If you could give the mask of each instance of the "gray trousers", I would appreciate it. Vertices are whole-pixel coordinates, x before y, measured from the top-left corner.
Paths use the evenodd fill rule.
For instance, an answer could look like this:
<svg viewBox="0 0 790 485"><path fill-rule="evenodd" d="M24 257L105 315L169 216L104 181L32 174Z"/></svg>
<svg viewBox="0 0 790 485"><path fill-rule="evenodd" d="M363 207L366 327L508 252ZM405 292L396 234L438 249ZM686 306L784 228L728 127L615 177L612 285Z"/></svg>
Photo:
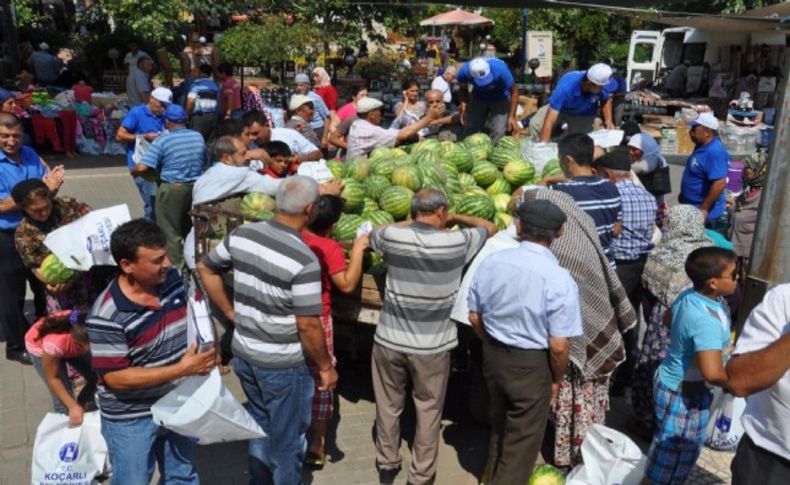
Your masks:
<svg viewBox="0 0 790 485"><path fill-rule="evenodd" d="M568 124L568 133L582 133L586 134L592 131L595 116L577 116L560 113L552 129L565 123ZM532 117L529 124L529 129L531 137L537 140L542 130L544 122L548 112L549 105L544 105Z"/></svg>
<svg viewBox="0 0 790 485"><path fill-rule="evenodd" d="M189 212L191 208L193 183L182 183L174 184L163 182L158 188L155 207L156 220L166 237L168 253L173 266L183 271L185 267L183 251L184 240L192 227L192 220Z"/></svg>
<svg viewBox="0 0 790 485"><path fill-rule="evenodd" d="M450 352L444 352L428 355L407 354L389 349L374 343L372 354L372 376L376 405L375 436L376 462L379 469L395 469L400 467L402 460L400 456L400 419L405 403L407 386L410 380L413 388L412 395L416 411L416 431L413 444L411 465L408 476L408 482L417 485L433 483L436 474L442 415L450 371Z"/></svg>
<svg viewBox="0 0 790 485"><path fill-rule="evenodd" d="M505 98L495 101L482 101L475 98L473 93L466 109L466 113L464 129L464 137L486 130L495 144L505 134L508 128L507 124L510 107L510 98Z"/></svg>

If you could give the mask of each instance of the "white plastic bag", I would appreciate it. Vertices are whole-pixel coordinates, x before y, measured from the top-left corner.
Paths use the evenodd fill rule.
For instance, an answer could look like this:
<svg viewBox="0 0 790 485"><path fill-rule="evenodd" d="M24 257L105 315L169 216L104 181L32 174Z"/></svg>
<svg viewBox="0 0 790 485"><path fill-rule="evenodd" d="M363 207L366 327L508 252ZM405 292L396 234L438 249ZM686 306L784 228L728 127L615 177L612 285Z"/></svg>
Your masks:
<svg viewBox="0 0 790 485"><path fill-rule="evenodd" d="M550 161L555 159L559 159L558 146L556 143L545 143L537 142L529 138L524 138L521 146L522 156L533 164L536 173L541 174L545 165Z"/></svg>
<svg viewBox="0 0 790 485"><path fill-rule="evenodd" d="M584 464L573 469L566 479L566 485L638 485L644 477L646 458L637 445L624 434L599 424L593 424L588 430L581 447L581 451Z"/></svg>
<svg viewBox="0 0 790 485"><path fill-rule="evenodd" d="M304 162L299 165L297 172L298 175L307 176L314 179L319 183L323 183L331 181L333 177L332 173L326 165L326 161L322 159L316 162Z"/></svg>
<svg viewBox="0 0 790 485"><path fill-rule="evenodd" d="M706 445L713 449L721 451L732 451L736 449L744 432L741 419L746 403L744 398L736 397L731 394L723 392L722 388L716 387L713 391L713 398L710 409L709 421L706 430Z"/></svg>
<svg viewBox="0 0 790 485"><path fill-rule="evenodd" d="M82 485L95 483L94 478L104 470L107 453L107 446L100 430L100 418L98 412L84 413L82 426L70 427L68 415L48 412L37 429L32 459L31 480L32 485Z"/></svg>
<svg viewBox="0 0 790 485"><path fill-rule="evenodd" d="M142 163L142 159L146 152L150 149L151 143L142 135L135 135L135 147L132 158L136 165Z"/></svg>
<svg viewBox="0 0 790 485"><path fill-rule="evenodd" d="M123 204L102 209L93 210L75 221L50 232L44 240L44 244L70 269L86 271L95 265L116 265L110 252L110 236L117 227L131 219L128 207Z"/></svg>
<svg viewBox="0 0 790 485"><path fill-rule="evenodd" d="M222 383L218 368L214 368L208 376L193 376L185 378L171 391L156 402L151 408L153 420L162 426L182 435L193 439L199 444L203 444L259 438L265 436L263 431L251 416Z"/></svg>

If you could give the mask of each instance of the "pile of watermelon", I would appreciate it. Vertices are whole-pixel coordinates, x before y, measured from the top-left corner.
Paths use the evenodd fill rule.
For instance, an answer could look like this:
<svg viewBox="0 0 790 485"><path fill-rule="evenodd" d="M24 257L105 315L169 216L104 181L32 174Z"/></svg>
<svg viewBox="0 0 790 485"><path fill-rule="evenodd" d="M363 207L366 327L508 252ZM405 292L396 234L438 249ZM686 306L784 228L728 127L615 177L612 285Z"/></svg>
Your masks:
<svg viewBox="0 0 790 485"><path fill-rule="evenodd" d="M495 146L486 134L479 133L468 137L462 142L424 140L406 147L388 148L378 147L366 158L345 161L333 160L328 162L328 167L335 178L344 181L344 215L338 223L333 236L342 241L353 239L359 226L369 219L374 226L410 218L412 194L423 188L433 188L446 194L452 212L479 217L495 222L500 229L506 228L513 220L508 211L508 204L514 190L525 184L536 183L545 175L559 173L559 162L549 162L540 174L535 173L533 164L522 157L519 140L511 136L502 137Z"/></svg>

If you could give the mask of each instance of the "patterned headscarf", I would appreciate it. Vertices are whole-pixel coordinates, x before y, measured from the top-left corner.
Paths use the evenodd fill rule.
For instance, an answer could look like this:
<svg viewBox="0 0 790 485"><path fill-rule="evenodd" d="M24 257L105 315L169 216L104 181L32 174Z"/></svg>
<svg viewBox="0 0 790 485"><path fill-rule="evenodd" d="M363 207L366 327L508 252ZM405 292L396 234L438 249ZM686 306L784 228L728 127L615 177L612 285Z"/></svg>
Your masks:
<svg viewBox="0 0 790 485"><path fill-rule="evenodd" d="M318 74L319 80L315 85L315 87L325 87L331 85L331 79L328 73L324 68L320 67L313 68L313 74Z"/></svg>
<svg viewBox="0 0 790 485"><path fill-rule="evenodd" d="M761 187L763 186L768 169L768 156L766 152L762 151L760 151L748 156L744 161L745 169L748 168L751 172L747 178L745 171L742 180L743 186L745 190L750 188Z"/></svg>
<svg viewBox="0 0 790 485"><path fill-rule="evenodd" d="M567 218L564 228L564 234L553 242L550 248L562 267L568 270L579 288L579 293L584 334L570 339L571 343L570 360L587 379L608 376L626 357L622 334L636 324L636 314L618 277L610 265L601 245L592 218L580 208L569 195L556 191L541 189L534 194L537 199L549 200L560 208Z"/></svg>
<svg viewBox="0 0 790 485"><path fill-rule="evenodd" d="M698 209L690 205L676 205L670 209L663 234L661 240L649 255L643 271L642 281L645 286L663 305L669 307L680 292L692 284L685 272L685 263L688 256L692 251L702 247L713 246L713 242L706 237L704 231L704 217Z"/></svg>

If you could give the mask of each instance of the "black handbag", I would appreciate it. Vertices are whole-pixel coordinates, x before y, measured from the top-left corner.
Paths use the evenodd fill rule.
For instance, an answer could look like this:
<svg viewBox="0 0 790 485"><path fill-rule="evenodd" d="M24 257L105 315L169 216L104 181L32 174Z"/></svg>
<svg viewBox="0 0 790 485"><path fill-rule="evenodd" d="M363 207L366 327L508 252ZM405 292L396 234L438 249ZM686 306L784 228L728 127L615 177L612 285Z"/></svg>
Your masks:
<svg viewBox="0 0 790 485"><path fill-rule="evenodd" d="M647 174L639 174L638 176L647 191L655 196L659 196L672 193L669 165L658 168L652 172Z"/></svg>

